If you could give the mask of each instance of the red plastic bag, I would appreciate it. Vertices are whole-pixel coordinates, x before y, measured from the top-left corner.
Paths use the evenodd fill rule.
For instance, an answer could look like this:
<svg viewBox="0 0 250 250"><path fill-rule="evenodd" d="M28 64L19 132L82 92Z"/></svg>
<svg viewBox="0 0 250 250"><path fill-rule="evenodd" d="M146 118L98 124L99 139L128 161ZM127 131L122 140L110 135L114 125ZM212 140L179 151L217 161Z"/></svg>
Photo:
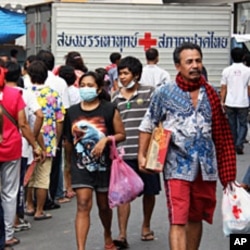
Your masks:
<svg viewBox="0 0 250 250"><path fill-rule="evenodd" d="M131 167L126 164L122 158L121 154L118 153L115 143L113 136L112 139L112 144L110 149L111 151L110 156L113 161L112 163L110 181L108 195L110 209L125 203L130 202L136 198L143 190L144 184L142 180L139 176Z"/></svg>
<svg viewBox="0 0 250 250"><path fill-rule="evenodd" d="M24 181L23 186L24 184L24 187L27 185L31 177L32 176L37 164L37 162L33 161L28 168L25 174Z"/></svg>

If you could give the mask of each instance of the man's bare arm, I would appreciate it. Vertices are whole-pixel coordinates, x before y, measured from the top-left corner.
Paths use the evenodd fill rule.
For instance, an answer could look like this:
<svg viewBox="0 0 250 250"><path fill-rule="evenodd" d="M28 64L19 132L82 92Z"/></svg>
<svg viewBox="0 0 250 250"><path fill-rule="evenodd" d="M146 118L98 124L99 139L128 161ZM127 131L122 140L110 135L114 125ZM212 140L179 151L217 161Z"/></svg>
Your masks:
<svg viewBox="0 0 250 250"><path fill-rule="evenodd" d="M146 162L146 158L147 152L149 145L151 137L151 133L141 132L139 134L139 144L138 155L138 159L139 169L145 171Z"/></svg>
<svg viewBox="0 0 250 250"><path fill-rule="evenodd" d="M57 146L61 138L63 130L63 121L59 121L61 122L56 122L56 134Z"/></svg>
<svg viewBox="0 0 250 250"><path fill-rule="evenodd" d="M35 113L36 119L34 125L33 133L35 137L36 138L37 138L40 132L41 128L43 124L44 115L43 114L41 109L37 110Z"/></svg>
<svg viewBox="0 0 250 250"><path fill-rule="evenodd" d="M221 103L224 105L226 97L227 91L227 85L221 85L220 95L221 99Z"/></svg>
<svg viewBox="0 0 250 250"><path fill-rule="evenodd" d="M24 109L18 112L18 125L21 130L23 136L28 142L32 147L34 149L36 148L35 137L31 130L29 125L26 119L25 113Z"/></svg>
<svg viewBox="0 0 250 250"><path fill-rule="evenodd" d="M37 147L35 138L26 119L25 113L24 109L23 109L18 112L18 126L21 130L23 136L28 142L32 147L33 148L34 158L35 161L40 160L41 160L41 157L42 153L39 148L40 147Z"/></svg>

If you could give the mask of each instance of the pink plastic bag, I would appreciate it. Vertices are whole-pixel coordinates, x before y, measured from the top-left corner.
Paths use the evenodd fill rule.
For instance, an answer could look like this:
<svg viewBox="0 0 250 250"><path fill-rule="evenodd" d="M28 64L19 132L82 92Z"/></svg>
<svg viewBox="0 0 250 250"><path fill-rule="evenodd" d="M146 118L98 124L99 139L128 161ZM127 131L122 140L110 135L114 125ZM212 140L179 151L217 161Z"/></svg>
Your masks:
<svg viewBox="0 0 250 250"><path fill-rule="evenodd" d="M122 158L122 155L118 153L115 143L113 136L112 139L112 144L110 148L111 151L110 156L113 161L112 163L110 181L108 195L110 209L125 203L130 202L136 198L143 190L144 184L142 180L139 176L131 167L126 164Z"/></svg>

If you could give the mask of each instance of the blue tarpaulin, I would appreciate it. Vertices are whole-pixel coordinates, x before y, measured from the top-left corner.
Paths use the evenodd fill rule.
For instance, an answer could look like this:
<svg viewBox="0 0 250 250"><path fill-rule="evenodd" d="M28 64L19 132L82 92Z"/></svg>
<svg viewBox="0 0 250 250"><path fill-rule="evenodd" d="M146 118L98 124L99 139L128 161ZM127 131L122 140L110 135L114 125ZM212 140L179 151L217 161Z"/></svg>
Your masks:
<svg viewBox="0 0 250 250"><path fill-rule="evenodd" d="M7 43L21 36L26 34L26 30L25 21L26 15L22 13L13 12L3 8L0 8L0 44Z"/></svg>

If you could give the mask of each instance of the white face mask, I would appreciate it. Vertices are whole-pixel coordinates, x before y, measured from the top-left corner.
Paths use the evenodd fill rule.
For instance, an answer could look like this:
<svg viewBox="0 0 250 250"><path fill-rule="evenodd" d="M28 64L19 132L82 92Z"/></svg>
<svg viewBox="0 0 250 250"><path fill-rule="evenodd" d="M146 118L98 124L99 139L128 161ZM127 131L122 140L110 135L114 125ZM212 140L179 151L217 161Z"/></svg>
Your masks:
<svg viewBox="0 0 250 250"><path fill-rule="evenodd" d="M124 88L129 89L133 88L136 83L133 79L132 81Z"/></svg>
<svg viewBox="0 0 250 250"><path fill-rule="evenodd" d="M94 100L98 96L97 89L93 87L80 87L79 90L80 95L81 99L82 100L88 102L90 102Z"/></svg>

